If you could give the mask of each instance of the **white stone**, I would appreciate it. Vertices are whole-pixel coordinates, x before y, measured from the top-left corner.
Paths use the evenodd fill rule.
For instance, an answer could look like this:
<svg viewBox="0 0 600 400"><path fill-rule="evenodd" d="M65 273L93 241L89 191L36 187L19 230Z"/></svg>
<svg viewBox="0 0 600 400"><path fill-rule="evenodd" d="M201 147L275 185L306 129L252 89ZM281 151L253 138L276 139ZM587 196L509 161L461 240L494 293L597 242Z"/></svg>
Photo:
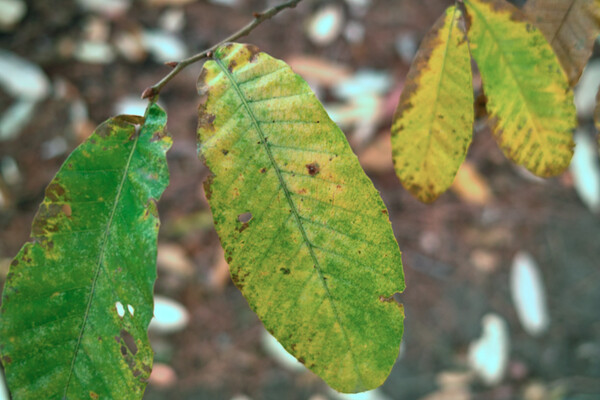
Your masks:
<svg viewBox="0 0 600 400"><path fill-rule="evenodd" d="M7 156L2 159L1 166L1 173L4 180L8 185L15 185L21 182L22 176L17 163L12 157Z"/></svg>
<svg viewBox="0 0 600 400"><path fill-rule="evenodd" d="M510 346L508 329L505 321L499 316L495 314L488 314L483 317L482 322L483 331L481 337L470 344L469 349L469 363L471 367L481 378L486 385L494 386L501 382L508 362L509 346Z"/></svg>
<svg viewBox="0 0 600 400"><path fill-rule="evenodd" d="M50 81L39 66L8 51L0 49L0 86L10 95L14 97L33 101L43 99L49 94L50 88Z"/></svg>
<svg viewBox="0 0 600 400"><path fill-rule="evenodd" d="M348 99L357 98L365 94L377 94L379 95L387 93L393 86L393 81L388 72L367 69L357 71L356 73L347 79L337 84L333 89L335 95L341 99Z"/></svg>
<svg viewBox="0 0 600 400"><path fill-rule="evenodd" d="M133 115L144 116L146 109L148 105L148 101L140 98L139 96L128 96L121 99L116 102L114 109L115 114L120 115Z"/></svg>
<svg viewBox="0 0 600 400"><path fill-rule="evenodd" d="M0 0L0 30L9 31L15 28L17 24L21 21L26 13L27 9L26 3L21 0Z"/></svg>
<svg viewBox="0 0 600 400"><path fill-rule="evenodd" d="M36 103L35 101L25 100L19 100L12 104L4 113L0 118L0 141L14 139L29 122L32 118L34 114Z"/></svg>
<svg viewBox="0 0 600 400"><path fill-rule="evenodd" d="M161 62L178 61L184 59L187 54L187 49L183 42L176 36L171 33L159 30L147 30L142 33L142 43L147 52L150 52L156 61Z"/></svg>
<svg viewBox="0 0 600 400"><path fill-rule="evenodd" d="M395 44L395 48L397 53L400 57L402 61L408 64L412 63L412 61L418 49L417 42L414 34L410 32L406 33L401 33L396 36Z"/></svg>
<svg viewBox="0 0 600 400"><path fill-rule="evenodd" d="M538 266L532 256L528 252L521 251L515 255L511 269L510 280L511 296L520 321L525 331L533 336L538 336L547 330L550 322L547 307L544 286Z"/></svg>
<svg viewBox="0 0 600 400"><path fill-rule="evenodd" d="M55 137L42 143L41 150L41 157L44 161L61 155L68 151L69 146L66 140L63 136L55 136Z"/></svg>
<svg viewBox="0 0 600 400"><path fill-rule="evenodd" d="M104 15L114 17L123 14L129 8L131 4L131 0L78 0L77 2L81 8L85 10L99 13Z"/></svg>
<svg viewBox="0 0 600 400"><path fill-rule="evenodd" d="M574 139L576 145L570 168L574 181L574 186L576 191L583 202L593 213L600 213L600 168L598 164L598 156L597 143L584 131L580 128L575 132Z"/></svg>
<svg viewBox="0 0 600 400"><path fill-rule="evenodd" d="M183 305L173 300L157 294L154 299L154 316L151 321L148 329L151 331L164 334L172 333L183 330L188 324L189 320L189 314Z"/></svg>
<svg viewBox="0 0 600 400"><path fill-rule="evenodd" d="M574 90L574 102L579 116L583 118L592 118L596 102L596 95L600 86L600 60L596 59L597 60L590 61L585 68L579 81Z"/></svg>
<svg viewBox="0 0 600 400"><path fill-rule="evenodd" d="M108 43L100 41L82 41L77 44L74 55L75 59L82 62L93 64L108 64L113 62L115 58L115 52L112 46Z"/></svg>
<svg viewBox="0 0 600 400"><path fill-rule="evenodd" d="M335 400L392 400L387 396L379 389L372 390L358 393L341 393L331 390L330 391L331 397Z"/></svg>
<svg viewBox="0 0 600 400"><path fill-rule="evenodd" d="M262 346L266 353L274 360L283 367L293 371L305 371L306 369L303 364L302 364L281 345L278 340L265 330L263 330L261 341Z"/></svg>
<svg viewBox="0 0 600 400"><path fill-rule="evenodd" d="M183 9L179 8L173 8L165 11L161 16L159 22L160 27L165 31L174 33L179 32L184 28L185 24L185 14Z"/></svg>
<svg viewBox="0 0 600 400"><path fill-rule="evenodd" d="M0 400L10 400L10 397L8 389L5 381L4 374L0 373Z"/></svg>
<svg viewBox="0 0 600 400"><path fill-rule="evenodd" d="M309 39L315 44L321 46L326 46L330 44L338 38L342 31L344 26L344 12L341 6L335 3L330 3L318 9L309 19L306 26L306 33Z"/></svg>
<svg viewBox="0 0 600 400"><path fill-rule="evenodd" d="M234 7L238 5L239 5L239 0L210 0L211 3L221 5L223 6Z"/></svg>

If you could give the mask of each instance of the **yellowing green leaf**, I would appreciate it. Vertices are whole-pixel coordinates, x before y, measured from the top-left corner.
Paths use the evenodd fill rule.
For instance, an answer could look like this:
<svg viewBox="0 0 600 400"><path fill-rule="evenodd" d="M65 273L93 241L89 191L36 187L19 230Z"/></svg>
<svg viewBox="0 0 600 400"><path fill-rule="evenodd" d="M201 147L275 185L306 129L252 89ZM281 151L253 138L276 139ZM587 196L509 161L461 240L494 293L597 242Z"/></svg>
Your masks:
<svg viewBox="0 0 600 400"><path fill-rule="evenodd" d="M468 35L472 54L479 68L488 102L487 106L493 126L493 133L507 157L539 176L546 177L559 174L568 166L573 153L572 133L576 122L573 96L566 77L552 49L542 34L532 24L527 22L520 11L503 0L464 0L470 25Z"/></svg>
<svg viewBox="0 0 600 400"><path fill-rule="evenodd" d="M199 79L199 91L202 97L199 113L199 129L200 153L214 175L205 185L216 227L229 264L232 278L266 327L288 351L338 391L355 392L380 386L389 373L397 357L403 330L403 309L390 297L405 288L400 254L383 202L362 169L339 128L332 122L307 84L284 63L248 45L229 44L216 49L212 60L206 63Z"/></svg>
<svg viewBox="0 0 600 400"><path fill-rule="evenodd" d="M542 32L555 51L569 79L570 85L574 86L580 78L583 69L592 53L594 42L600 32L600 0L528 0L524 7L524 11Z"/></svg>
<svg viewBox="0 0 600 400"><path fill-rule="evenodd" d="M450 186L459 167L465 158L468 147L471 141L474 116L471 64L469 51L464 31L461 27L461 11L453 6L447 9L445 14L438 20L424 40L411 68L395 114L392 129L393 158L396 172L402 183L410 192L424 202L432 202Z"/></svg>
<svg viewBox="0 0 600 400"><path fill-rule="evenodd" d="M156 275L156 241L159 224L155 202L169 182L165 153L172 141L163 134L167 116L157 105L150 105L144 117L121 116L108 120L97 128L94 134L71 154L47 188L44 199L33 222L31 241L24 246L12 262L3 292L0 319L0 348L7 379L14 399L141 399L150 372L153 358L146 331L153 313L152 291ZM134 124L142 124L139 134Z"/></svg>

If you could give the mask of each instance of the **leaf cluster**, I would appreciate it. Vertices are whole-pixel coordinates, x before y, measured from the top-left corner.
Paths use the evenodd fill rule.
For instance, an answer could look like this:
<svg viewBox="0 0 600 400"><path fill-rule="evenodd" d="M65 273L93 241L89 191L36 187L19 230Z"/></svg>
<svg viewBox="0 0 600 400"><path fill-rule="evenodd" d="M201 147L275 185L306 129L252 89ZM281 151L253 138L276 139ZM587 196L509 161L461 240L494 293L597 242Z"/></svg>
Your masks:
<svg viewBox="0 0 600 400"><path fill-rule="evenodd" d="M333 122L305 81L286 64L249 45L226 43L204 52L197 59L208 58L197 82L200 96L198 133L199 154L213 174L204 184L216 227L230 267L232 279L266 327L289 352L338 391L357 392L381 386L395 362L403 332L404 310L392 297L405 289L402 261L384 203L359 164L343 133ZM3 293L0 321L0 352L14 399L140 399L153 363L146 331L152 314L158 220L156 205L169 180L165 155L172 142L166 132L166 114L154 101L171 75L149 91L151 100L144 117L117 116L100 125L91 137L72 152L48 187L32 226L31 242L25 244L12 263ZM531 0L523 12L501 0L466 0L448 8L424 39L410 71L391 127L395 170L403 185L422 201L431 202L448 188L466 155L471 139L474 120L473 60L481 76L492 132L507 157L540 176L553 176L564 170L572 157L575 116L571 89L589 56L592 38L598 34L598 1ZM273 11L255 16L262 21L275 15ZM558 13L546 11L560 2ZM584 41L584 49L568 45ZM585 29L572 29L583 20Z"/></svg>

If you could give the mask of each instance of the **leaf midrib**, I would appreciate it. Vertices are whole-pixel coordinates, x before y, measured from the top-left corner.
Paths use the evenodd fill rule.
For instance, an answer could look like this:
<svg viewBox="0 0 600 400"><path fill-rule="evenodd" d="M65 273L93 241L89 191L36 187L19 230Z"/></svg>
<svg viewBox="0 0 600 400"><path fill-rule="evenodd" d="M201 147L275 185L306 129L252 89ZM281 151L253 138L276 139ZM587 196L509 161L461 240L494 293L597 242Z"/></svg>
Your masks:
<svg viewBox="0 0 600 400"><path fill-rule="evenodd" d="M539 143L545 143L544 136L540 133L543 131L540 127L539 121L534 116L530 109L528 99L525 97L521 82L517 77L517 75L511 65L504 49L496 35L482 12L469 0L465 0L478 15L480 20L490 34L493 40L495 45L498 49L501 57L510 72L510 76L515 83L518 90L519 96L523 102L528 116L533 123L535 135Z"/></svg>
<svg viewBox="0 0 600 400"><path fill-rule="evenodd" d="M74 370L75 364L81 343L88 320L89 314L94 296L95 292L95 288L101 272L104 255L109 239L111 226L118 206L124 184L126 180L133 156L135 152L139 139L139 135L137 133L125 166L124 167L123 175L116 194L114 202L105 230L103 243L99 254L94 277L91 287L81 329L78 338L75 348L63 396L64 399L66 399L71 380Z"/></svg>
<svg viewBox="0 0 600 400"><path fill-rule="evenodd" d="M303 239L308 249L316 270L331 306L333 313L348 347L352 360L354 369L358 379L360 386L364 386L363 380L346 330L342 322L335 302L331 294L326 281L323 275L319 261L302 223L299 213L291 197L291 193L287 186L280 169L265 139L265 135L256 117L251 109L245 96L238 84L227 68L219 58L215 57L214 60L224 74L227 78L238 95L252 123L269 158L271 164L275 171L282 189L286 198Z"/></svg>
<svg viewBox="0 0 600 400"><path fill-rule="evenodd" d="M437 111L440 101L441 88L444 80L446 64L452 36L453 29L456 24L456 13L459 12L458 8L454 6L454 10L446 41L443 56L440 75L436 89L435 103L433 109L429 123L429 133L428 138L423 165L424 170L429 170L430 165L427 161L431 153L431 147L432 137L435 131L433 127ZM428 175L428 179L431 183L430 175Z"/></svg>

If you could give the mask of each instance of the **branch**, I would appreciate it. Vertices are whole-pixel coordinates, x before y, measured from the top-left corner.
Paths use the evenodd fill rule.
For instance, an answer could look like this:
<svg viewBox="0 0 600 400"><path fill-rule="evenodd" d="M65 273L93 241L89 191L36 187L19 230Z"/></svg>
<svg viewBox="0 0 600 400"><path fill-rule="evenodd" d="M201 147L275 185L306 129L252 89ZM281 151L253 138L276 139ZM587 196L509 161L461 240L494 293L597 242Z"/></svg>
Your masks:
<svg viewBox="0 0 600 400"><path fill-rule="evenodd" d="M254 19L244 27L220 42L205 50L193 56L178 62L168 62L167 65L173 67L172 71L164 77L156 84L145 89L141 96L144 99L151 99L155 98L169 81L189 65L201 60L212 56L212 52L225 43L233 41L247 35L259 25L263 22L271 18L286 8L294 8L301 0L290 0L268 9L261 13L253 13Z"/></svg>

